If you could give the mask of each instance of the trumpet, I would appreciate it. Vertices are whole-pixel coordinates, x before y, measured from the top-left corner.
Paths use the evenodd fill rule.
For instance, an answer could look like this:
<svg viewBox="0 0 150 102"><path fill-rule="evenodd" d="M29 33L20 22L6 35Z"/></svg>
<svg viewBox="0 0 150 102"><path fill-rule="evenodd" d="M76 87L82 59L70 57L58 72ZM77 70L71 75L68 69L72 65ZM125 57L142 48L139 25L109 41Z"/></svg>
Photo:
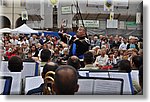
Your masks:
<svg viewBox="0 0 150 102"><path fill-rule="evenodd" d="M45 75L44 84L45 82L43 93L45 95L54 95L55 93L53 89L52 90L52 86L54 82L54 80L55 72L51 71L48 71Z"/></svg>

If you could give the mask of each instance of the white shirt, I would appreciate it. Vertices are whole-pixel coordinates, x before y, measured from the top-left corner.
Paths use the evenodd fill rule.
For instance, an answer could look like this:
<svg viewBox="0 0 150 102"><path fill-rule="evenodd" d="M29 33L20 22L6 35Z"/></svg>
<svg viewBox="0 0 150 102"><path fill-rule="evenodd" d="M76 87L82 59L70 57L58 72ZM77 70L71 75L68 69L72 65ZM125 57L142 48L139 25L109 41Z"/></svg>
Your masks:
<svg viewBox="0 0 150 102"><path fill-rule="evenodd" d="M14 39L16 40L10 39L11 44L16 45L18 44L18 40Z"/></svg>
<svg viewBox="0 0 150 102"><path fill-rule="evenodd" d="M26 44L25 43L24 41L19 41L18 43L21 48L22 44Z"/></svg>
<svg viewBox="0 0 150 102"><path fill-rule="evenodd" d="M127 44L123 43L121 43L119 47L119 50L126 50L127 48Z"/></svg>
<svg viewBox="0 0 150 102"><path fill-rule="evenodd" d="M29 45L29 40L25 40L25 42L24 40L25 44Z"/></svg>
<svg viewBox="0 0 150 102"><path fill-rule="evenodd" d="M97 56L95 61L94 64L96 67L96 64L104 66L105 65L106 65L108 57L108 55L104 55L104 56L103 58L100 54L100 56Z"/></svg>
<svg viewBox="0 0 150 102"><path fill-rule="evenodd" d="M117 61L114 57L113 60L110 61L110 58L107 58L107 62L106 60L108 66L109 65L117 64Z"/></svg>

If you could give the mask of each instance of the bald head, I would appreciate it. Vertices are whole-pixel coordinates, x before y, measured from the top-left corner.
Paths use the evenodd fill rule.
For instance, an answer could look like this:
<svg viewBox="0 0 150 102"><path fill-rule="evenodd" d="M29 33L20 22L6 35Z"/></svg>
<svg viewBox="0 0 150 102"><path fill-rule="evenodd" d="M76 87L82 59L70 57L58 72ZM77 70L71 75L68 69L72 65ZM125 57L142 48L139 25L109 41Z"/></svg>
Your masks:
<svg viewBox="0 0 150 102"><path fill-rule="evenodd" d="M55 75L55 80L54 78L55 82L54 85L54 89L56 93L56 94L67 95L72 95L76 92L78 91L78 83L77 85L78 81L78 78L76 70L72 66L66 65L62 65L64 66L60 66L57 70L56 68Z"/></svg>
<svg viewBox="0 0 150 102"><path fill-rule="evenodd" d="M76 56L73 56L69 57L69 58L67 62L68 65L72 66L77 70L81 68L79 67L81 67L79 58Z"/></svg>
<svg viewBox="0 0 150 102"><path fill-rule="evenodd" d="M48 62L48 63L44 65L42 75L43 78L45 78L45 74L49 71L51 71L56 72L54 71L58 68L58 64L57 64L53 62Z"/></svg>

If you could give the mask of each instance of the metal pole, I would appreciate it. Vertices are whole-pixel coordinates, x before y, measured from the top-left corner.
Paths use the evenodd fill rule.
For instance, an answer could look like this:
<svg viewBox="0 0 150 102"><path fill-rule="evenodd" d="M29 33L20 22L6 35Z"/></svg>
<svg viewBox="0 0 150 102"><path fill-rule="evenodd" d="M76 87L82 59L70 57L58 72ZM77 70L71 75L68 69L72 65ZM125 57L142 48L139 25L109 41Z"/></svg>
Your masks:
<svg viewBox="0 0 150 102"><path fill-rule="evenodd" d="M14 27L14 0L12 0L12 30Z"/></svg>
<svg viewBox="0 0 150 102"><path fill-rule="evenodd" d="M79 12L79 16L80 15L83 27L85 27L84 24L83 20L80 9L78 3L78 1L76 1L77 3L77 12Z"/></svg>

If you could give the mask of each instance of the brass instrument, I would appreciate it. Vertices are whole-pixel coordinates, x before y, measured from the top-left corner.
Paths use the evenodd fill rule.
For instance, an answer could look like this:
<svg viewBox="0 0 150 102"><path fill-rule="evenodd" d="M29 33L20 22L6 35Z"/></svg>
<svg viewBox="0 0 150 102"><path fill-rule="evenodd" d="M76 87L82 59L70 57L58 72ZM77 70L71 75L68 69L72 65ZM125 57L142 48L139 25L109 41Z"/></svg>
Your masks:
<svg viewBox="0 0 150 102"><path fill-rule="evenodd" d="M44 82L45 84L43 92L44 95L54 95L55 93L53 89L52 90L52 86L54 82L54 78L55 72L52 71L48 71L45 76Z"/></svg>

